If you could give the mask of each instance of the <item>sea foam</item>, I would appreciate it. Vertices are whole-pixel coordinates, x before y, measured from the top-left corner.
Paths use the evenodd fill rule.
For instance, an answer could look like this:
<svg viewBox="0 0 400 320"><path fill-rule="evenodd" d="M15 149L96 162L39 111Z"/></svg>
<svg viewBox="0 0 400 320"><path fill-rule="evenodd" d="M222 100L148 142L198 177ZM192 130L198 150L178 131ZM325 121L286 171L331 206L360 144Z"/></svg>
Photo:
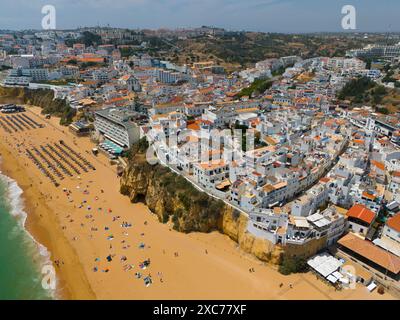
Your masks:
<svg viewBox="0 0 400 320"><path fill-rule="evenodd" d="M27 230L25 226L27 218L27 214L24 209L23 191L18 185L16 181L9 177L4 175L0 170L0 179L6 187L6 194L8 203L10 207L10 214L15 217L18 224L24 231L28 237L27 242L27 248L32 247L32 242L34 246L33 252L28 252L33 256L35 261L39 263L39 273L43 266L48 265L52 265L51 254L49 250L43 245L36 240L31 233ZM56 286L56 288L54 291L49 289L50 295L53 299L61 298ZM12 230L11 235L15 232L19 232L19 230Z"/></svg>

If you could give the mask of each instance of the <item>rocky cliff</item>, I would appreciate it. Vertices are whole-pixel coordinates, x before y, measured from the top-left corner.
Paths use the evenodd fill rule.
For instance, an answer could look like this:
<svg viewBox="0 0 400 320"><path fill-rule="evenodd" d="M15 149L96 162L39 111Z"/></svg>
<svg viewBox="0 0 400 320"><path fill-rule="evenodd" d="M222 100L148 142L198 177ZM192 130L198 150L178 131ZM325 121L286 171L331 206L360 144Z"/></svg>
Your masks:
<svg viewBox="0 0 400 320"><path fill-rule="evenodd" d="M174 173L168 168L161 165L150 165L146 160L143 154L137 154L129 164L122 176L121 183L121 193L129 196L132 202L142 201L158 216L160 221L165 222L171 220L175 229L182 232L189 232L193 231L208 232L220 229L223 213L226 208L223 202L210 197L206 194L199 191L181 176Z"/></svg>
<svg viewBox="0 0 400 320"><path fill-rule="evenodd" d="M248 217L221 201L213 198L195 188L191 183L181 176L176 174L169 169L159 164L151 165L146 161L144 154L136 150L122 176L120 189L122 194L129 196L132 202L144 202L152 212L156 214L161 222L172 221L174 229L183 232L191 232L195 231L204 232L218 231L229 236L232 240L236 241L243 250L254 255L261 260L270 262L275 264L279 263L282 249L263 239L256 238L246 231Z"/></svg>
<svg viewBox="0 0 400 320"><path fill-rule="evenodd" d="M282 258L283 251L281 247L277 246L266 240L261 238L257 238L247 231L248 217L229 206L226 204L227 210L223 214L222 219L221 232L229 236L230 238L238 243L240 248L246 252L252 254L262 261L268 262L274 264L279 264Z"/></svg>
<svg viewBox="0 0 400 320"><path fill-rule="evenodd" d="M54 92L49 89L37 89L37 90L19 87L4 87L0 86L0 103L10 103L34 105L42 108L42 114L49 114L60 117L60 125L67 125L71 123L76 114L76 110L71 108L65 99L59 99L54 97Z"/></svg>

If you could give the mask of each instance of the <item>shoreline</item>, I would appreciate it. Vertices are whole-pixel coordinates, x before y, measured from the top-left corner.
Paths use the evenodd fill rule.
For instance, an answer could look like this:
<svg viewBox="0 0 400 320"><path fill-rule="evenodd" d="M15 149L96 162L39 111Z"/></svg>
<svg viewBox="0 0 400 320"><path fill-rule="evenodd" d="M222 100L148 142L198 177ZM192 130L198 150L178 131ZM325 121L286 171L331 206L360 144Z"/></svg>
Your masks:
<svg viewBox="0 0 400 320"><path fill-rule="evenodd" d="M54 232L57 230L53 226L54 218L50 209L46 204L45 200L38 190L38 186L33 186L23 166L14 167L18 160L11 153L0 139L0 170L3 175L15 181L19 187L23 192L21 195L26 215L24 226L27 232L37 244L39 251L41 246L45 247L49 255L49 258L56 271L57 277L57 286L54 298L63 300L74 299L87 299L96 298L87 280L77 255L75 251L61 232ZM74 261L78 262L73 269L65 268L57 268L54 262L54 257L58 255L66 255ZM74 280L74 278L81 278L85 277L83 282ZM51 235L47 230L53 230Z"/></svg>
<svg viewBox="0 0 400 320"><path fill-rule="evenodd" d="M25 200L23 196L24 191L18 185L17 181L6 175L2 171L0 165L0 179L7 189L6 194L6 201L11 209L8 213L17 223L20 227L25 237L30 239L34 248L34 252L28 252L29 259L33 259L34 266L38 268L37 272L40 273L39 268L53 263L50 259L51 255L48 249L43 244L39 243L27 228L27 219L28 215L25 210ZM59 295L56 287L49 292L46 293L50 299L57 299Z"/></svg>
<svg viewBox="0 0 400 320"><path fill-rule="evenodd" d="M239 249L237 244L226 235L214 232L208 234L198 233L185 234L172 230L170 226L159 222L157 217L144 204L132 204L128 198L120 193L119 181L114 168L103 154L96 157L90 153L93 145L89 138L76 138L64 127L58 126L58 118L44 119L38 107L28 107L26 114L44 124L45 128L30 130L2 135L0 142L0 152L3 160L0 165L4 174L15 180L23 191L27 216L27 229L37 241L47 247L60 281L58 287L63 299L142 299L165 300L208 299L254 299L258 300L279 299L391 299L389 295L380 296L361 287L351 292L337 292L310 273L283 276L275 269ZM25 149L53 144L61 139L97 166L95 171L90 171L79 176L65 177L57 189L26 156ZM146 287L142 278L151 274L153 284ZM151 258L151 265L146 268L140 267L143 261ZM143 275L139 280L135 275L139 272ZM65 262L56 267L55 261ZM126 228L124 222L132 225ZM248 271L255 268L255 272Z"/></svg>

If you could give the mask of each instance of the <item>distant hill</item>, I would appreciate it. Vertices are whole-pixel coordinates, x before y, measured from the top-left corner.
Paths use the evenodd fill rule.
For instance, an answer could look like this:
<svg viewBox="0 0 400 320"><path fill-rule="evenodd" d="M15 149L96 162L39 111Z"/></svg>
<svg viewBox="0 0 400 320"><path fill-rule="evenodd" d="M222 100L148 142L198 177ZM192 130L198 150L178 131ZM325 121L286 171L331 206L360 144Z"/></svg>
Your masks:
<svg viewBox="0 0 400 320"><path fill-rule="evenodd" d="M212 60L224 66L230 71L236 70L240 68L252 66L257 62L269 58L276 58L284 56L296 55L306 58L318 56L344 56L347 50L356 48L360 48L379 39L379 35L365 39L364 37L352 34L285 34L250 32L226 32L222 35L210 35L194 37L189 37L185 39L170 37L165 41L154 41L154 35L152 44L147 50L157 57L171 61L180 64L188 64L199 61Z"/></svg>
<svg viewBox="0 0 400 320"><path fill-rule="evenodd" d="M366 77L361 77L349 81L337 95L338 99L343 100L349 100L353 106L369 105L373 105L377 111L385 114L397 112L400 110L400 94L398 89L390 89L386 88L382 85L380 85Z"/></svg>

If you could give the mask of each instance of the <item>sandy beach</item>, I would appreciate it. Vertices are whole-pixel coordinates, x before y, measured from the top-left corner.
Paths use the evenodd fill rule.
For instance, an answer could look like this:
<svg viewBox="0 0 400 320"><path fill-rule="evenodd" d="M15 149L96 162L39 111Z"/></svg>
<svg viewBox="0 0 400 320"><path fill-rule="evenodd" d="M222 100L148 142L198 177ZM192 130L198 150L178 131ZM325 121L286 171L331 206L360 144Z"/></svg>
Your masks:
<svg viewBox="0 0 400 320"><path fill-rule="evenodd" d="M241 251L234 242L224 235L215 232L210 234L193 233L188 235L173 231L169 225L163 224L142 204L133 204L119 193L119 181L115 166L111 166L104 155L94 156L90 151L94 146L89 138L76 138L66 128L58 125L59 119L53 117L49 120L44 119L38 107L28 107L26 114L37 123L44 124L43 128L27 129L8 133L0 126L0 136L1 172L16 180L23 190L28 217L27 228L37 240L48 248L59 279L58 285L61 298L68 299L358 299L393 299L387 294L369 293L365 287L359 286L354 290L335 291L333 287L327 285L310 273L285 276L278 273L276 268L265 264ZM96 170L90 170L69 176L63 173L64 179L55 178L60 184L57 188L37 167L27 155L26 150L59 143L60 139L95 166ZM144 280L148 275L153 282L147 287ZM252 267L256 272L248 272Z"/></svg>

